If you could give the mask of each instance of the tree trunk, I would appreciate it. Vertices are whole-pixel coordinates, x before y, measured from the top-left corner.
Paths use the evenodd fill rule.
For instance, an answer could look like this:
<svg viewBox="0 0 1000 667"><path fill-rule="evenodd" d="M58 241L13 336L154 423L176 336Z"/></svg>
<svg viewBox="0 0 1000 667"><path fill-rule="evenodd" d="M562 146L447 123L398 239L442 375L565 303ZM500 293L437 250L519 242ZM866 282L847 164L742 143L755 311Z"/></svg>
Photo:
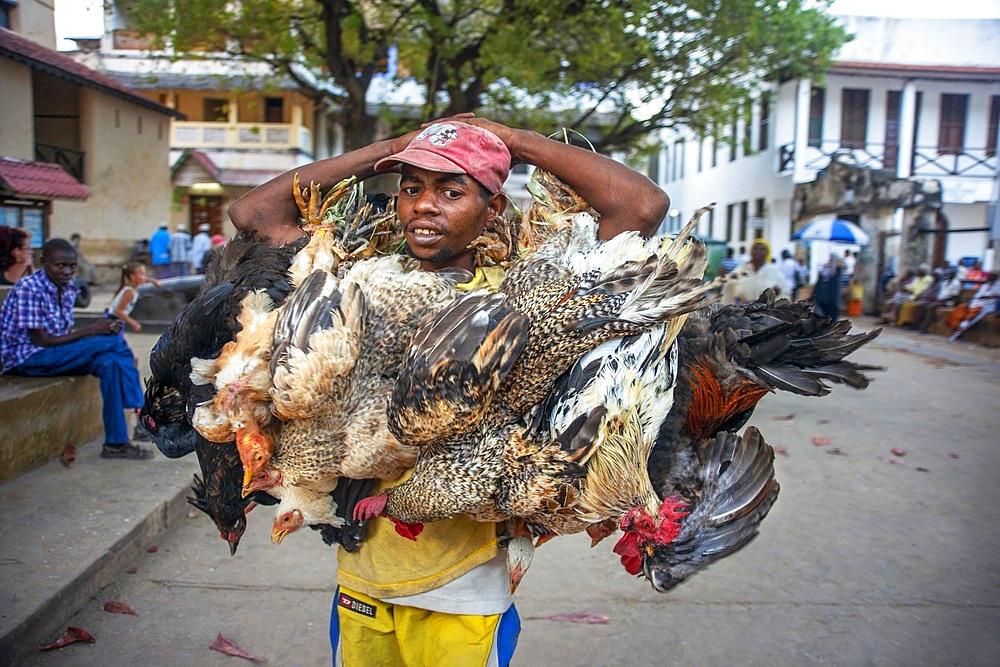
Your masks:
<svg viewBox="0 0 1000 667"><path fill-rule="evenodd" d="M363 101L358 101L352 98L346 98L340 112L337 116L338 121L343 125L344 151L346 152L372 144L376 140L377 125L376 118L369 115Z"/></svg>

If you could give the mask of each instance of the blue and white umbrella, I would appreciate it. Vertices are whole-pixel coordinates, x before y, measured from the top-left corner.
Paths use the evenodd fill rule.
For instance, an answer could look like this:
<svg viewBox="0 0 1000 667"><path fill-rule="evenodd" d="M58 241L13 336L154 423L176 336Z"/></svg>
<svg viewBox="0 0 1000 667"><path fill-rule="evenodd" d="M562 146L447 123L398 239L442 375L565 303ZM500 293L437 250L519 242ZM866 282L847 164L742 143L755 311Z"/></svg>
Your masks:
<svg viewBox="0 0 1000 667"><path fill-rule="evenodd" d="M793 235L794 239L803 241L816 240L845 243L866 246L870 241L869 235L856 224L842 219L826 219L812 222L803 227Z"/></svg>

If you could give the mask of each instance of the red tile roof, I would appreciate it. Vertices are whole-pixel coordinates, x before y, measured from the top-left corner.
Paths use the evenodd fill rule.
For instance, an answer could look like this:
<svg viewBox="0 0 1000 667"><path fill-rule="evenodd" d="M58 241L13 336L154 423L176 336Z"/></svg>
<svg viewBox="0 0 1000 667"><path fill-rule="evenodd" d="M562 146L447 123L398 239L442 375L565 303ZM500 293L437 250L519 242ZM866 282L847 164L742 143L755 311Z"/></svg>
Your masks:
<svg viewBox="0 0 1000 667"><path fill-rule="evenodd" d="M88 188L78 182L57 164L25 161L0 156L0 192L8 196L18 196L47 199L87 199L90 195Z"/></svg>
<svg viewBox="0 0 1000 667"><path fill-rule="evenodd" d="M187 118L183 114L136 93L109 76L87 67L60 53L37 44L7 29L0 28L0 56L19 62L34 69L76 84L89 87L150 109L182 119Z"/></svg>
<svg viewBox="0 0 1000 667"><path fill-rule="evenodd" d="M268 181L284 172L279 170L219 168L214 162L210 156L201 151L195 150L186 150L171 168L174 174L184 165L187 160L193 160L200 165L207 175L221 185L240 187L253 187Z"/></svg>

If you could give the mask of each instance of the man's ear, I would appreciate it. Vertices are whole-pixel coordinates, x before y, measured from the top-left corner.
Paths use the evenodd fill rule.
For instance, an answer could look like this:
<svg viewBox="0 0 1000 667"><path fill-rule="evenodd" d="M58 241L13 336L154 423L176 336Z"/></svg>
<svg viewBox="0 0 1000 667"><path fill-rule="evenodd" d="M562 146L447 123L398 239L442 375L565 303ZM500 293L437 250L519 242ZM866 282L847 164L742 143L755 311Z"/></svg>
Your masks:
<svg viewBox="0 0 1000 667"><path fill-rule="evenodd" d="M488 202L487 207L489 211L486 225L486 229L494 230L494 223L503 213L507 204L507 197L501 192L491 196Z"/></svg>

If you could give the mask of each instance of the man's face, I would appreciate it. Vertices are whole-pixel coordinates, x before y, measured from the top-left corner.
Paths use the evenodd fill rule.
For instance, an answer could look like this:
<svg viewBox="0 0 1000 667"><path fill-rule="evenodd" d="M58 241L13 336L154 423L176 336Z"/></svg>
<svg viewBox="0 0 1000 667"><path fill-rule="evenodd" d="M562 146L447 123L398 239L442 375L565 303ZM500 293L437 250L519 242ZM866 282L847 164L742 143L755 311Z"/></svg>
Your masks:
<svg viewBox="0 0 1000 667"><path fill-rule="evenodd" d="M59 287L67 286L72 281L77 269L77 256L75 252L71 250L55 250L45 254L41 258L42 266L48 278Z"/></svg>
<svg viewBox="0 0 1000 667"><path fill-rule="evenodd" d="M411 254L419 260L423 270L435 270L447 267L463 268L472 271L475 267L475 252L468 248L498 211L497 197L485 199L478 183L467 175L435 172L403 164L397 208Z"/></svg>

